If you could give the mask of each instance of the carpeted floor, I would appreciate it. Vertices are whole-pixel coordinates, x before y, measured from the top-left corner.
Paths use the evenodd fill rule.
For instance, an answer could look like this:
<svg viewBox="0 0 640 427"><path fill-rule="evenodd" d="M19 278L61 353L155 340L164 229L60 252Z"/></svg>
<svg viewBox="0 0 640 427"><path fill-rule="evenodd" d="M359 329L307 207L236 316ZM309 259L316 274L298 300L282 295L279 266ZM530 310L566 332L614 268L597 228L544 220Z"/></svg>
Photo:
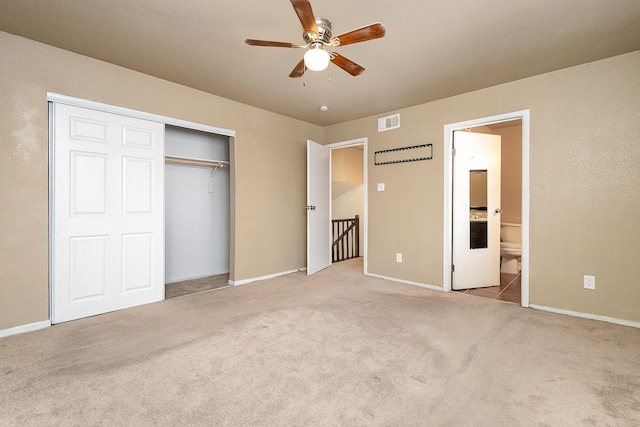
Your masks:
<svg viewBox="0 0 640 427"><path fill-rule="evenodd" d="M640 330L622 326L525 309L513 304L456 293L443 293L362 276L362 264L357 260L337 264L311 277L298 273L260 282L182 297L59 325L39 331L0 339L0 426L98 425L165 426L334 425L434 426L640 426Z"/></svg>

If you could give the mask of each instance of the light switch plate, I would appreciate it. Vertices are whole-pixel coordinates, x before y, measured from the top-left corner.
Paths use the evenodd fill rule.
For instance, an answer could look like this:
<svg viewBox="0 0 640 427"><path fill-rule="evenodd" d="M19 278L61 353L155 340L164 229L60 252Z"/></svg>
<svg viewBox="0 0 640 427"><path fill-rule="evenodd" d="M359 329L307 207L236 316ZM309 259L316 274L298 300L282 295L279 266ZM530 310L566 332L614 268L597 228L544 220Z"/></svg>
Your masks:
<svg viewBox="0 0 640 427"><path fill-rule="evenodd" d="M377 191L381 192L384 191L385 191L385 184L383 183L378 183L377 186Z"/></svg>
<svg viewBox="0 0 640 427"><path fill-rule="evenodd" d="M587 289L595 289L595 276L588 275L584 275L584 288Z"/></svg>

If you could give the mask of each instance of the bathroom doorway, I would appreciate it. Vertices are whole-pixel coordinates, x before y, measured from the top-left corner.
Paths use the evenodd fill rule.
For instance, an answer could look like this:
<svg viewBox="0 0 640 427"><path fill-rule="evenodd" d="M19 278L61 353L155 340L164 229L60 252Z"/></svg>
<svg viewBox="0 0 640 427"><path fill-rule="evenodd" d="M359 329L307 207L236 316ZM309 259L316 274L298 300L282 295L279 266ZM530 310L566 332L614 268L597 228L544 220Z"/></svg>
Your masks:
<svg viewBox="0 0 640 427"><path fill-rule="evenodd" d="M522 160L522 119L479 126L455 133L456 155L454 165L454 220L453 224L454 246L454 263L459 267L452 284L454 290L480 297L516 303L521 303L520 249L521 240ZM500 201L496 206L501 212L494 212L494 208L482 212L476 203L472 203L474 217L482 216L483 218L470 220L471 229L477 229L484 224L484 231L488 222L493 226L493 242L485 240L486 245L482 248L467 251L471 253L486 252L484 261L473 265L461 265L460 258L456 257L457 249L456 236L460 237L460 231L467 232L467 228L460 229L461 222L466 224L468 215L456 206L459 186L455 178L460 175L457 166L461 161L461 147L458 146L460 137L466 135L474 136L472 144L480 144L481 138L495 138L499 147L495 161L491 163L498 167L496 172L488 176L494 175L496 182L495 189L497 193L495 199ZM476 285L457 286L464 271ZM482 281L481 270L489 270L495 273ZM477 178L479 170L474 170L470 177ZM470 196L478 196L471 187ZM486 200L487 187L485 183L484 199ZM472 242L476 248L479 242Z"/></svg>
<svg viewBox="0 0 640 427"><path fill-rule="evenodd" d="M519 260L509 264L509 269L501 268L500 285L462 291L471 294L488 298L519 303L526 308L529 303L528 256L529 202L528 198L529 178L529 111L518 112L452 124L445 126L445 198L444 279L444 291L451 291L455 275L453 262L454 208L454 164L453 160L454 132L461 130L484 134L500 135L502 140L501 169L501 204L500 222L504 227L505 223L521 229L521 255ZM490 261L500 265L501 260L498 254L497 259Z"/></svg>
<svg viewBox="0 0 640 427"><path fill-rule="evenodd" d="M453 198L452 261L453 265L452 290L466 290L477 289L480 296L500 284L500 265L496 262L500 257L501 241L500 237L501 227L501 136L487 133L474 132L470 130L458 130L454 134L453 185Z"/></svg>

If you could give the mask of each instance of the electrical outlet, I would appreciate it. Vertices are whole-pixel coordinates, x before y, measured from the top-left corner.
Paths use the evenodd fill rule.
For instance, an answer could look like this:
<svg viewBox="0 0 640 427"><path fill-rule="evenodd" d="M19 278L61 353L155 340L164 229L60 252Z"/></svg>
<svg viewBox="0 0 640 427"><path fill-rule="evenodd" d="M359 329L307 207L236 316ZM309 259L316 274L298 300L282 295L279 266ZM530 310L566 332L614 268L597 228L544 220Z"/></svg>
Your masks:
<svg viewBox="0 0 640 427"><path fill-rule="evenodd" d="M591 290L595 289L595 276L588 275L584 275L584 288L587 289L591 289Z"/></svg>
<svg viewBox="0 0 640 427"><path fill-rule="evenodd" d="M401 263L402 263L402 253L396 253L396 262Z"/></svg>

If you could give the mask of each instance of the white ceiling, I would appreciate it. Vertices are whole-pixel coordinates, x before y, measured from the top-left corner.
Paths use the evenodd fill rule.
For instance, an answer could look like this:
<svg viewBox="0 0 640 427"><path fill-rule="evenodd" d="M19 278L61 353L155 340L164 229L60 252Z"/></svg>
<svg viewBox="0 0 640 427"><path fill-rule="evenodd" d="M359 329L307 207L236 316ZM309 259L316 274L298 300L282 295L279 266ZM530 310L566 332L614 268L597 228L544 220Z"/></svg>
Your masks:
<svg viewBox="0 0 640 427"><path fill-rule="evenodd" d="M334 36L377 21L383 23L388 31L384 38L336 48L339 53L366 68L362 75L353 77L335 66L324 72L306 72L305 81L287 77L304 52L299 49L250 47L243 40L250 38L303 44L302 28L289 0L0 0L0 30L25 37L308 122L326 125L394 110L640 49L640 0L404 0L396 2L379 0L311 0L315 15L332 20ZM320 105L328 105L329 112L319 112Z"/></svg>

